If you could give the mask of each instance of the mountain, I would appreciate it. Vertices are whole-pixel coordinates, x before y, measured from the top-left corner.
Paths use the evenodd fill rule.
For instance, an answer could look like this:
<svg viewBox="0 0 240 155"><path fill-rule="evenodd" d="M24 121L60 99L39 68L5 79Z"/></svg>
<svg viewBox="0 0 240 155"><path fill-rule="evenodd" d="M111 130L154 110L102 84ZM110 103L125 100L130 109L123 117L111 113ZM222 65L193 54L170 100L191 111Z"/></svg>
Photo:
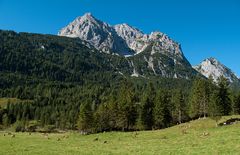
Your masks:
<svg viewBox="0 0 240 155"><path fill-rule="evenodd" d="M125 23L123 24L119 24L112 26L95 18L91 13L85 13L82 17L78 17L72 22L68 25L59 31L58 35L61 36L73 37L77 37L83 40L87 41L93 45L94 47L103 52L110 53L114 52L121 55L125 55L130 54L130 55L137 54L145 50L149 46L155 45L152 52L155 52L161 49L161 51L165 51L164 54L175 55L183 56L180 45L176 42L171 39L165 34L161 32L156 31L149 34L145 34L138 29L131 26Z"/></svg>
<svg viewBox="0 0 240 155"><path fill-rule="evenodd" d="M180 81L194 78L197 74L197 73L188 62L178 58L174 59L162 54L164 51L157 53L152 53L152 48L150 47L140 53L130 57L102 53L87 42L77 38L63 37L51 35L47 35L27 33L18 33L11 31L4 31L0 30L0 88L16 87L20 85L35 85L39 83L51 83L60 82L81 85L92 83L107 83L105 84L121 81L118 79L131 79L147 81L157 80L160 81L164 79L171 81ZM163 85L167 84L165 81ZM167 85L172 85L171 83Z"/></svg>
<svg viewBox="0 0 240 155"><path fill-rule="evenodd" d="M135 76L140 76L144 77L149 76L158 76L172 78L189 78L197 74L188 61L185 57L181 49L181 45L173 40L165 34L161 32L156 31L149 34L145 34L140 30L125 23L112 26L95 18L89 13L87 13L81 17L77 18L58 33L59 36L63 36L75 38L79 38L89 43L102 53L110 53L121 56L131 56L125 59L128 63L124 63L124 68L131 72L130 75ZM122 70L122 68L118 68L118 70Z"/></svg>
<svg viewBox="0 0 240 155"><path fill-rule="evenodd" d="M117 53L125 55L131 54L132 52L126 43L125 40L118 35L113 27L106 23L99 20L94 17L89 13L86 13L83 17L78 17L72 22L58 33L59 36L63 36L72 37L74 38L78 37L83 40L87 41L94 46L94 47L102 52L109 53Z"/></svg>
<svg viewBox="0 0 240 155"><path fill-rule="evenodd" d="M142 111L143 104L148 104L143 96L147 96L151 93L155 97L164 93L168 97L169 111L171 115L171 124L177 122L174 114L175 110L170 97L177 95L176 90L181 90L187 97L193 80L189 79L197 75L187 62L181 62L185 59L178 59L177 54L175 60L163 53L168 52L160 48L158 52L152 53L153 44L137 55L129 57L101 52L87 42L79 38L66 37L28 33L18 33L11 31L4 31L0 30L0 97L7 101L1 105L0 114L0 120L6 116L10 126L18 122L28 121L35 122L36 128L46 132L50 132L56 129L67 130L75 130L79 129L77 125L81 117L81 113L92 114L85 117L93 118L85 123L93 121L91 132L96 132L120 130L140 130L134 127ZM107 116L106 123L115 125L99 129L99 124L94 122L102 122L102 117L107 114L112 114ZM25 125L21 131L30 131ZM110 107L103 111L100 111L100 107ZM127 118L124 124L121 122L122 118ZM183 118L183 120L188 119L187 113ZM51 129L42 129L47 126L51 126ZM156 105L157 101L151 104ZM155 106L150 106L150 110ZM86 106L90 108L81 108ZM111 123L112 120L117 123ZM31 132L36 130L32 128ZM132 123L128 123L130 119ZM115 118L110 120L109 118Z"/></svg>
<svg viewBox="0 0 240 155"><path fill-rule="evenodd" d="M120 76L123 77L137 76L145 78L155 77L178 78L190 78L196 76L196 71L192 69L190 64L183 59L179 59L176 55L174 59L163 54L164 50L157 53L152 53L152 47L147 48L142 52L136 55L130 57L101 53L87 42L78 38L63 37L51 35L46 35L26 33L18 33L11 31L0 31L0 57L2 61L0 63L0 72L17 73L27 76L35 76L39 78L46 78L50 80L82 82L82 79L94 79L91 81L97 81L106 75ZM82 78L87 77L89 78Z"/></svg>
<svg viewBox="0 0 240 155"><path fill-rule="evenodd" d="M198 65L193 67L194 68L203 75L208 78L211 76L213 78L214 82L218 82L217 81L220 76L222 76L228 79L230 83L239 83L239 80L236 74L230 69L224 65L216 59L211 57L204 60Z"/></svg>

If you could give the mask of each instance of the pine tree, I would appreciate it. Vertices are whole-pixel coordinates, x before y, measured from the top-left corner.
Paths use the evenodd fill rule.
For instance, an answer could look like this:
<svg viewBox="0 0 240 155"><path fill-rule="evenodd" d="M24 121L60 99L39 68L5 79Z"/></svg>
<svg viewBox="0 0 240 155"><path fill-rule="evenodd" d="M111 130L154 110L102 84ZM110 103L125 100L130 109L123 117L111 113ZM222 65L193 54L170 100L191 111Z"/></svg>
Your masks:
<svg viewBox="0 0 240 155"><path fill-rule="evenodd" d="M239 115L240 113L240 93L234 96L234 100L233 103L234 101L233 106L233 110L234 114Z"/></svg>
<svg viewBox="0 0 240 155"><path fill-rule="evenodd" d="M231 104L231 100L229 96L229 92L228 88L229 84L227 79L222 76L221 76L218 81L218 85L219 89L218 89L216 102L222 115L228 115L230 114L232 109Z"/></svg>
<svg viewBox="0 0 240 155"><path fill-rule="evenodd" d="M117 126L123 130L129 130L129 129L134 127L136 120L137 115L136 106L136 99L132 83L128 81L124 81L121 86L120 94L118 100L118 111L119 109L118 115Z"/></svg>
<svg viewBox="0 0 240 155"><path fill-rule="evenodd" d="M190 115L192 118L199 117L199 118L203 116L205 118L207 116L209 104L210 98L210 92L209 85L208 81L207 81L203 79L198 78L194 80L190 96Z"/></svg>
<svg viewBox="0 0 240 155"><path fill-rule="evenodd" d="M157 95L154 107L154 121L155 127L156 129L165 128L170 126L172 122L172 118L171 113L169 109L170 101L170 97L168 93L169 92L163 91L159 91Z"/></svg>
<svg viewBox="0 0 240 155"><path fill-rule="evenodd" d="M218 90L214 90L212 94L211 92L209 107L209 117L214 120L216 121L216 126L218 126L218 121L221 119L222 115L220 109L220 108L217 102L218 100Z"/></svg>
<svg viewBox="0 0 240 155"><path fill-rule="evenodd" d="M78 121L77 126L78 124L78 129L84 132L92 132L93 114L91 107L91 105L89 101L85 103L83 103L81 104L80 109Z"/></svg>
<svg viewBox="0 0 240 155"><path fill-rule="evenodd" d="M109 119L110 130L118 129L117 128L118 113L119 111L116 99L116 95L111 95L109 100L108 107L109 113L109 117L110 121Z"/></svg>
<svg viewBox="0 0 240 155"><path fill-rule="evenodd" d="M173 110L174 112L175 117L178 123L182 123L182 121L188 117L187 114L187 106L185 101L184 96L181 90L177 89L179 90L175 90L175 92L173 94L172 100L172 104L174 108Z"/></svg>
<svg viewBox="0 0 240 155"><path fill-rule="evenodd" d="M106 131L110 130L111 126L110 128L110 118L108 106L108 105L103 103L101 104L100 104L97 110L94 115L95 125L94 125L97 131Z"/></svg>
<svg viewBox="0 0 240 155"><path fill-rule="evenodd" d="M141 126L143 126L143 129L148 130L148 129L152 129L152 128L154 124L154 119L153 114L154 104L156 96L156 93L152 83L151 82L148 86L148 87L145 94L144 94L141 104L140 118Z"/></svg>

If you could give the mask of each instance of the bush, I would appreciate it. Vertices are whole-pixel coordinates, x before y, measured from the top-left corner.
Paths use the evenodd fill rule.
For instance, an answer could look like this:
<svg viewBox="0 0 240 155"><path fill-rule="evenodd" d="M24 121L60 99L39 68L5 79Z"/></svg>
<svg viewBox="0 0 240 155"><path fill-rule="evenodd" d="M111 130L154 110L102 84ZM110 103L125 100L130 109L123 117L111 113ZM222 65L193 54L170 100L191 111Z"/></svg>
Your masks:
<svg viewBox="0 0 240 155"><path fill-rule="evenodd" d="M21 121L17 121L14 126L15 128L15 132L25 132L26 131L25 126L25 124Z"/></svg>
<svg viewBox="0 0 240 155"><path fill-rule="evenodd" d="M39 126L39 122L35 120L31 121L30 120L27 126L26 129L28 132L36 132L36 131Z"/></svg>
<svg viewBox="0 0 240 155"><path fill-rule="evenodd" d="M54 129L56 129L54 125L47 125L39 132L49 133L53 133L57 131Z"/></svg>

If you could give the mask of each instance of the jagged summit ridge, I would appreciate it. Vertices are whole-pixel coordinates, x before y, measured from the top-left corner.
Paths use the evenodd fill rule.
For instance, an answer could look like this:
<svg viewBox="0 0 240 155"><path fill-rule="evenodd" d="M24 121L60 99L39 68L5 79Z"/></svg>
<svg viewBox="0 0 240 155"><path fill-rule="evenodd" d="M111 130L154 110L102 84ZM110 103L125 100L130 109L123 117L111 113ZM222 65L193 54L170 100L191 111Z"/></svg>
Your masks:
<svg viewBox="0 0 240 155"><path fill-rule="evenodd" d="M219 77L222 76L228 79L231 83L235 82L239 82L239 80L236 74L230 69L224 65L216 59L212 57L211 57L204 60L198 65L193 67L195 69L203 75L208 78L211 76L213 78L214 82L217 82Z"/></svg>
<svg viewBox="0 0 240 155"><path fill-rule="evenodd" d="M124 55L128 61L127 68L132 71L132 76L144 77L151 76L158 76L170 78L185 78L187 79L198 73L192 68L192 67L182 52L181 45L170 38L170 37L163 33L158 31L152 32L149 34L145 34L139 29L129 25L125 23L111 26L111 25L99 20L94 17L89 12L81 17L77 18L59 32L59 36L77 37L87 42L96 48L100 52L108 53L116 55ZM122 71L119 72L123 73Z"/></svg>
<svg viewBox="0 0 240 155"><path fill-rule="evenodd" d="M103 52L109 53L113 52L117 52L123 54L127 54L131 53L131 51L125 41L118 35L113 27L106 23L99 20L94 17L93 17L91 13L86 13L86 14L80 17L78 17L72 22L67 26L65 28L61 29L58 35L62 36L73 37L78 37L84 40L89 42L91 44L97 49Z"/></svg>
<svg viewBox="0 0 240 155"><path fill-rule="evenodd" d="M135 48L133 48L133 42L137 39L142 38L144 35L144 33L139 30L138 29L131 26L125 23L121 24L118 24L114 26L114 28L118 35L124 39L129 47L133 50L135 50Z"/></svg>
<svg viewBox="0 0 240 155"><path fill-rule="evenodd" d="M173 56L178 56L183 59L184 57L181 49L181 45L171 39L165 34L161 32L153 32L149 34L145 34L140 30L125 23L112 26L95 18L91 13L87 13L82 16L77 18L72 22L68 25L59 31L58 35L62 36L73 37L78 37L83 40L87 41L100 51L107 53L116 53L122 55L134 55L142 52L146 50L150 46L152 49L152 54L159 52L160 53Z"/></svg>

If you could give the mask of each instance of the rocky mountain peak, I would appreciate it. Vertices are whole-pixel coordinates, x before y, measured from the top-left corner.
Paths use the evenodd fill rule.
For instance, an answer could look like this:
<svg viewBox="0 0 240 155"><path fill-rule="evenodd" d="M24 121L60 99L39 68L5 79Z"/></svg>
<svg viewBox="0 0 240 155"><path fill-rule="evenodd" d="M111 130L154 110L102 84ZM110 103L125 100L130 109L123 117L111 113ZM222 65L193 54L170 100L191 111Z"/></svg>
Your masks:
<svg viewBox="0 0 240 155"><path fill-rule="evenodd" d="M191 66L187 59L183 55L180 44L179 44L163 33L158 31L153 32L149 34L145 34L138 29L125 23L112 26L95 18L92 14L88 13L76 19L60 31L59 34L61 36L73 37L77 37L87 42L96 48L100 52L116 54L120 55L124 55L128 61L130 70L132 69L134 75L144 76L148 75L158 75L163 77L182 78L188 78L190 74L189 73L195 74L196 72ZM183 68L180 72L179 68Z"/></svg>
<svg viewBox="0 0 240 155"><path fill-rule="evenodd" d="M178 56L184 58L180 45L171 39L165 34L159 31L153 32L149 34L145 34L138 29L127 24L128 23L119 24L112 26L95 18L91 13L87 13L80 17L79 17L60 31L59 34L61 36L74 37L78 37L86 41L87 41L100 51L108 53L116 53L122 55L132 55L140 53L147 49L148 47L153 45L152 50L152 54L159 52L163 54L174 56Z"/></svg>
<svg viewBox="0 0 240 155"><path fill-rule="evenodd" d="M90 12L88 12L84 14L83 17L92 18L94 18Z"/></svg>
<svg viewBox="0 0 240 155"><path fill-rule="evenodd" d="M77 22L78 22L82 24L85 22L89 23L89 24L93 23L97 25L94 26L105 24L107 23L104 23L101 21L97 19L90 13L87 13L85 14L84 15L77 18L76 21Z"/></svg>
<svg viewBox="0 0 240 155"><path fill-rule="evenodd" d="M131 51L126 42L118 35L113 27L108 24L97 19L90 13L87 13L82 16L77 18L63 29L62 28L58 34L58 35L62 36L73 37L77 37L88 42L101 52L110 53L117 53L123 55L131 53Z"/></svg>
<svg viewBox="0 0 240 155"><path fill-rule="evenodd" d="M202 62L204 63L208 63L210 65L215 65L216 66L221 65L219 66L223 65L215 58L211 57L206 59Z"/></svg>
<svg viewBox="0 0 240 155"><path fill-rule="evenodd" d="M238 78L233 71L224 65L216 59L212 57L211 57L204 60L198 65L193 67L195 69L203 75L208 78L211 76L213 78L214 82L217 82L220 77L221 76L222 76L228 79L231 83L235 82L239 82L239 80Z"/></svg>

